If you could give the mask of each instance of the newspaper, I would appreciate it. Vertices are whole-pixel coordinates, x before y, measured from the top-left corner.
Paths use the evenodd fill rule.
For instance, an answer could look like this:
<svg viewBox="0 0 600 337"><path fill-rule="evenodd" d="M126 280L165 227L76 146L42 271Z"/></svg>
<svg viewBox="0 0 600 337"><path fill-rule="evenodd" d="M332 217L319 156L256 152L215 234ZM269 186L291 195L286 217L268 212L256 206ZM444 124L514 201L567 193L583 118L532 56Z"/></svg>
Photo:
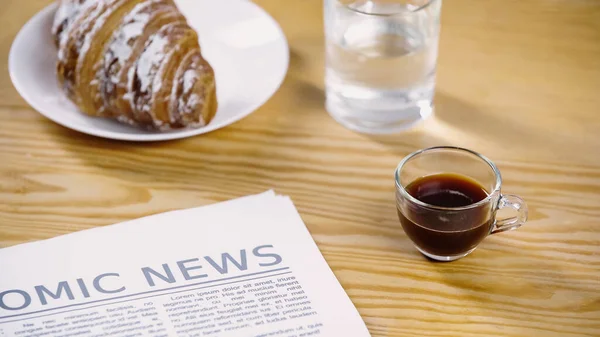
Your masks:
<svg viewBox="0 0 600 337"><path fill-rule="evenodd" d="M47 240L0 249L0 336L128 336L216 336L289 337L312 336L352 337L370 336L364 322L323 258L290 199L270 191L264 193L203 207L164 213L118 224L74 233Z"/></svg>

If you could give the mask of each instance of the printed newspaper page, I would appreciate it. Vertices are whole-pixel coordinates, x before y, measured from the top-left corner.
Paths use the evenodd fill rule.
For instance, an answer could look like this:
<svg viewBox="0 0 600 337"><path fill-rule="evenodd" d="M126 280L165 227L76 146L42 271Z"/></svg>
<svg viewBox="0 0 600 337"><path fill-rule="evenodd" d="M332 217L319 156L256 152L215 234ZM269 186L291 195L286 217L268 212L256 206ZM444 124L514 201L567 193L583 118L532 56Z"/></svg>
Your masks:
<svg viewBox="0 0 600 337"><path fill-rule="evenodd" d="M200 208L165 213L123 223L79 232L47 240L0 249L0 337L15 336L151 336L211 336L296 337L305 336L360 337L369 335L364 323L322 256L289 198L275 195L272 191Z"/></svg>

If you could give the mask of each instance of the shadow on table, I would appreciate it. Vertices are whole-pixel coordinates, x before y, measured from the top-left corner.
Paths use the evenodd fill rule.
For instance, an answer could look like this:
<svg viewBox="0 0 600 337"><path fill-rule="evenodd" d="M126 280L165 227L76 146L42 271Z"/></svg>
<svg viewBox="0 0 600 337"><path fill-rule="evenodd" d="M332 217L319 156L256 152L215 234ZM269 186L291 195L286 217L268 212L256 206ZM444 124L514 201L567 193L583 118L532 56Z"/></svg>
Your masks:
<svg viewBox="0 0 600 337"><path fill-rule="evenodd" d="M462 138L461 135L479 132L480 128L474 127L487 119L476 108L455 98L443 93L437 93L435 99L435 104L434 115L428 119L412 128L406 130L395 134L383 135L365 135L366 138L384 145L387 149L401 158L410 153L419 149L436 146L441 146L445 145L454 146L464 145L468 137Z"/></svg>
<svg viewBox="0 0 600 337"><path fill-rule="evenodd" d="M529 310L528 305L532 308L539 307L542 301L546 307L550 302L555 292L556 280L561 278L564 272L559 263L549 260L540 259L534 256L524 246L522 254L513 254L515 247L508 247L506 241L493 237L489 237L471 254L459 260L451 262L435 262L427 261L431 266L432 270L436 272L441 283L452 288L458 300L478 306L477 311L482 310L481 314L492 317L496 315L488 303L510 299L506 304L525 311Z"/></svg>
<svg viewBox="0 0 600 337"><path fill-rule="evenodd" d="M290 64L286 80L282 88L288 91L285 95L287 102L285 103L292 108L302 107L304 112L315 112L320 113L324 111L325 100L324 83L322 79L317 81L319 81L318 85L309 81L310 77L308 75L312 67L315 66L310 59L292 46L290 49Z"/></svg>
<svg viewBox="0 0 600 337"><path fill-rule="evenodd" d="M417 127L398 134L388 135L370 135L365 137L384 145L391 151L401 156L406 155L407 145L415 150L421 148L443 145L459 146L468 148L485 153L486 148L492 146L505 149L530 153L534 153L539 150L556 149L561 149L568 153L568 142L564 142L555 132L548 132L546 128L539 128L540 121L521 119L514 115L524 111L500 111L493 107L480 108L447 94L441 92L436 94L434 115Z"/></svg>

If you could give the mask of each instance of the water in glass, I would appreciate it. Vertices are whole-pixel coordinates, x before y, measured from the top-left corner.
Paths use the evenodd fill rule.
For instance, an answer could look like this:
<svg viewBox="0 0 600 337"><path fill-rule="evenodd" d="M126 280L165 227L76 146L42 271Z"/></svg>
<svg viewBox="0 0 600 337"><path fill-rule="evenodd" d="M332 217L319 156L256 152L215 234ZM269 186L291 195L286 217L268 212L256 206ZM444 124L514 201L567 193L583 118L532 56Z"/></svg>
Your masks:
<svg viewBox="0 0 600 337"><path fill-rule="evenodd" d="M431 114L434 90L438 40L440 0L422 1L391 0L365 1L325 0L327 109L334 118L345 126L358 131L370 133L388 133L404 129L425 118Z"/></svg>

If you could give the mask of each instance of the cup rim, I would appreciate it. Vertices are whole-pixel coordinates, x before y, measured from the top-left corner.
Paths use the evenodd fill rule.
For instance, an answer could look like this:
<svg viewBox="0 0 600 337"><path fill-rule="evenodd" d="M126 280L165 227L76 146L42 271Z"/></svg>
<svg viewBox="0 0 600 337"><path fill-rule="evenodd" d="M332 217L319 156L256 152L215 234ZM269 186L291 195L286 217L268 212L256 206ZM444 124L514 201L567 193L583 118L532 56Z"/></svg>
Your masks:
<svg viewBox="0 0 600 337"><path fill-rule="evenodd" d="M465 148L452 146L436 146L418 150L408 155L401 160L395 171L395 180L396 188L405 198L422 207L434 210L447 211L461 211L476 208L488 203L500 191L502 180L500 171L492 161L480 153ZM493 190L489 193L487 197L475 203L466 206L454 207L447 207L432 205L421 201L411 195L408 192L400 182L400 173L404 165L411 159L419 155L436 150L452 150L466 153L477 156L480 159L487 163L494 173L496 180Z"/></svg>
<svg viewBox="0 0 600 337"><path fill-rule="evenodd" d="M432 4L441 0L428 0L428 2L411 10L394 12L395 13L370 13L355 9L348 4L344 4L339 0L333 0L339 3L348 9L360 14L371 16L379 16L386 17L402 15L408 14L417 13L427 8Z"/></svg>

